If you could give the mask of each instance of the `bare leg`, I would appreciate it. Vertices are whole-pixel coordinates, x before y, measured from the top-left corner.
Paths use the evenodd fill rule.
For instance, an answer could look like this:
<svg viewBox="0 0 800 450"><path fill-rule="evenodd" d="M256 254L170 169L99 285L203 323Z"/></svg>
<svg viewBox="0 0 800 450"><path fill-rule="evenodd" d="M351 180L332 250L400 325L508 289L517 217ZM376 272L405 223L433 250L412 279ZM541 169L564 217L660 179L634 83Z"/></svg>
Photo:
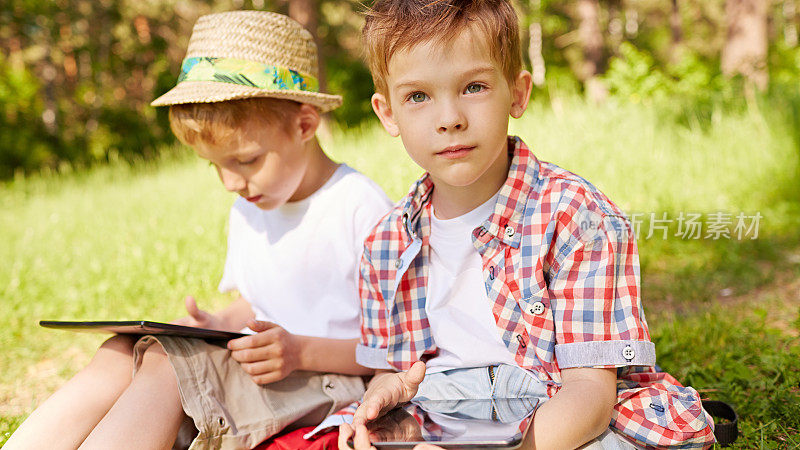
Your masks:
<svg viewBox="0 0 800 450"><path fill-rule="evenodd" d="M175 374L162 347L158 344L153 344L144 354L142 365L130 385L82 444L81 449L170 449L175 439L184 417Z"/></svg>
<svg viewBox="0 0 800 450"><path fill-rule="evenodd" d="M106 341L99 349L90 363L36 409L14 433L5 445L5 449L29 449L34 448L63 449L74 449L79 445L109 410L120 395L128 386L131 381L133 368L132 351L136 339L129 336L115 336Z"/></svg>

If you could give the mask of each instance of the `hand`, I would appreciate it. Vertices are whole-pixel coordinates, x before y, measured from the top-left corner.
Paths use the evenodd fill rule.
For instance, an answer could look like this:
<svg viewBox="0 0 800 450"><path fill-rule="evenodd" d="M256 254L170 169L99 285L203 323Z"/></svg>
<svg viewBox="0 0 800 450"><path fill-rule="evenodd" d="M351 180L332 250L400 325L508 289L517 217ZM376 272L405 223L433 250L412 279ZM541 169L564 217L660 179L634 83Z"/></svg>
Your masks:
<svg viewBox="0 0 800 450"><path fill-rule="evenodd" d="M228 341L227 347L231 352L231 357L238 362L255 383L263 385L281 380L299 368L301 346L298 338L276 324L262 321L250 320L247 324L256 334Z"/></svg>
<svg viewBox="0 0 800 450"><path fill-rule="evenodd" d="M419 385L424 378L426 368L424 362L418 361L407 372L393 373L385 373L374 377L364 395L363 401L354 414L353 422L356 426L375 419L387 411L402 403L410 401L416 394Z"/></svg>
<svg viewBox="0 0 800 450"><path fill-rule="evenodd" d="M381 417L372 424L369 429L363 424L357 425L353 442L356 450L374 449L370 442L375 441L421 441L422 437L420 426L414 417L402 408L398 408ZM353 428L348 424L342 424L339 429L339 436L338 443L341 450L350 449L347 442L353 434Z"/></svg>
<svg viewBox="0 0 800 450"><path fill-rule="evenodd" d="M356 425L355 430L351 425L344 423L339 427L338 444L339 450L377 450L376 447L372 446L369 439L369 432L364 424ZM354 433L353 442L353 448L348 444L348 440Z"/></svg>
<svg viewBox="0 0 800 450"><path fill-rule="evenodd" d="M195 299L191 296L187 296L184 301L185 303L185 307L189 315L170 322L173 324L185 326L204 328L210 329L223 330L227 331L225 324L217 315L202 310L198 307Z"/></svg>
<svg viewBox="0 0 800 450"><path fill-rule="evenodd" d="M340 450L350 450L347 440L353 435L353 443L356 450L372 450L376 448L370 444L369 432L365 424L401 403L410 401L414 396L425 375L425 364L417 361L408 371L399 373L383 373L375 376L370 383L364 397L363 403L358 407L354 415L352 426L348 424L342 424L339 429L338 443Z"/></svg>

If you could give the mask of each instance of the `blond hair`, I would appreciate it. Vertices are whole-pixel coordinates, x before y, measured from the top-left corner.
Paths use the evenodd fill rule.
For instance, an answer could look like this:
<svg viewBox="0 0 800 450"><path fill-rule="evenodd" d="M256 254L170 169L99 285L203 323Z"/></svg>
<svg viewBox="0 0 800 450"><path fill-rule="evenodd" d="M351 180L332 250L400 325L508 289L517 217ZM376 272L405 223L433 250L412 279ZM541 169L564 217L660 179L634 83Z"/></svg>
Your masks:
<svg viewBox="0 0 800 450"><path fill-rule="evenodd" d="M482 34L490 50L492 59L498 64L507 80L511 83L522 69L521 49L517 14L508 0L378 0L367 13L362 35L366 53L366 58L377 92L387 94L388 63L394 53L419 43L430 41L447 45L465 29L476 27Z"/></svg>
<svg viewBox="0 0 800 450"><path fill-rule="evenodd" d="M278 125L282 129L286 128L299 111L301 103L290 100L271 98L249 98L243 99L209 103L192 103L172 105L169 110L169 119L172 130L176 137L186 145L193 146L199 141L212 145L220 145L228 143L236 136L246 121L255 118L270 126Z"/></svg>

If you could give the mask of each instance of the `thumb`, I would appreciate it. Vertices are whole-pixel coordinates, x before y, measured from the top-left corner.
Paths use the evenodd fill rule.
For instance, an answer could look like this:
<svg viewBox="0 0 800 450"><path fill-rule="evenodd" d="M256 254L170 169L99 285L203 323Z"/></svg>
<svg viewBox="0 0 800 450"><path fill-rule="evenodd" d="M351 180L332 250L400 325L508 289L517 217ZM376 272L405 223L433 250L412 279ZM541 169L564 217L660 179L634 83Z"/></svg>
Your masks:
<svg viewBox="0 0 800 450"><path fill-rule="evenodd" d="M276 326L276 324L270 322L251 319L247 324L248 328L257 333L265 331L272 328Z"/></svg>
<svg viewBox="0 0 800 450"><path fill-rule="evenodd" d="M415 391L419 385L423 380L425 376L426 367L425 363L421 361L417 361L417 362L413 364L411 368L403 374L404 382L408 388Z"/></svg>
<svg viewBox="0 0 800 450"><path fill-rule="evenodd" d="M207 315L207 313L199 309L197 305L196 300L191 296L187 296L185 299L185 305L186 309L190 316L196 320L200 321L204 319Z"/></svg>

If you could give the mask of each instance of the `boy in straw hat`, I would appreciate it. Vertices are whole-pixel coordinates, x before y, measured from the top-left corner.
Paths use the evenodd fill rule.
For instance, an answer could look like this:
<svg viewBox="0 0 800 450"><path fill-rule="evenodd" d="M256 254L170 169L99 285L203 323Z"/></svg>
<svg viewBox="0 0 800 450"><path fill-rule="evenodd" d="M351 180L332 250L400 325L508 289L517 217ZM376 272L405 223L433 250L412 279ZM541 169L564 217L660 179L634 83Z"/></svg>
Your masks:
<svg viewBox="0 0 800 450"><path fill-rule="evenodd" d="M317 425L327 414L361 397L364 387L360 376L372 371L355 364L355 344L360 331L356 268L368 230L391 205L375 183L343 164L336 164L324 154L315 137L321 114L340 105L341 97L318 92L316 48L309 33L288 17L267 12L241 11L203 16L195 25L177 85L151 104L170 107L170 123L177 137L214 165L225 188L239 195L230 212L227 260L219 290L238 290L240 298L218 313L201 311L192 296L185 299L188 316L174 322L178 324L236 331L249 327L255 334L228 342L227 348L192 339L146 336L137 342L128 336L115 336L103 344L90 364L36 410L8 441L7 448L106 448L110 447L163 448L171 446L181 428L193 422L198 431L191 448L251 448L287 426Z"/></svg>

